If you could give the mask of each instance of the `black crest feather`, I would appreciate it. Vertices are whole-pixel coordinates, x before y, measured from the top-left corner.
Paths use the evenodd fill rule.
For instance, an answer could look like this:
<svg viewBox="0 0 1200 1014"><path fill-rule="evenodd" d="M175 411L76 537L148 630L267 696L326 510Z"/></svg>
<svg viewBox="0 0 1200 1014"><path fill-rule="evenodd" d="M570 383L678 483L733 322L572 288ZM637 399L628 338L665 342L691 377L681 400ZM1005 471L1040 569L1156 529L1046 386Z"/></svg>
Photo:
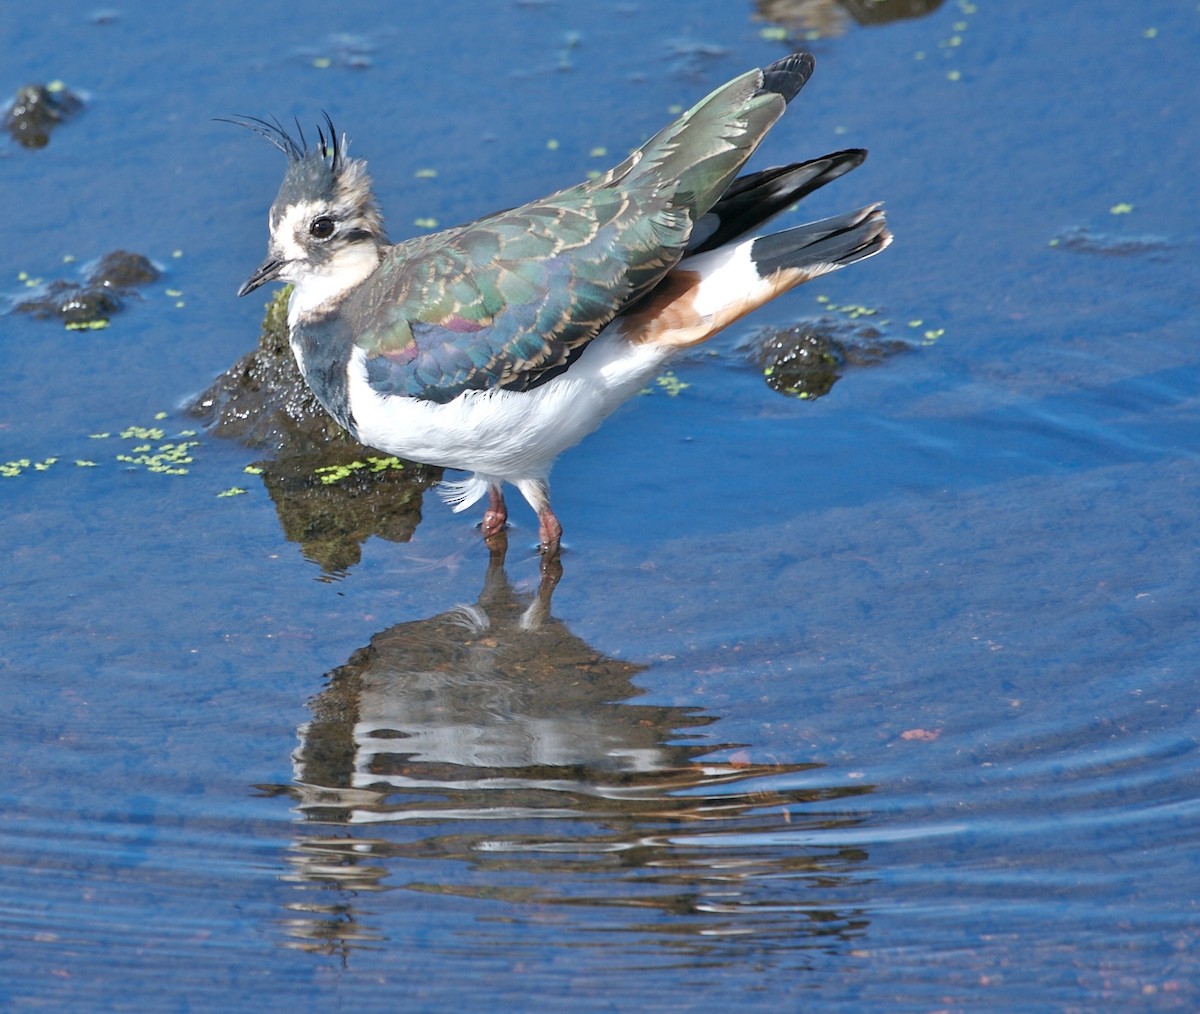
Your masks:
<svg viewBox="0 0 1200 1014"><path fill-rule="evenodd" d="M340 169L341 151L336 130L328 113L323 111L324 126L317 126L318 148L314 153L309 151L307 140L298 119L296 121L296 137L291 136L275 116L269 120L247 115L240 115L230 118L216 118L217 122L225 122L248 129L264 138L288 157L289 161L300 161L313 154L328 160L330 169L335 173Z"/></svg>

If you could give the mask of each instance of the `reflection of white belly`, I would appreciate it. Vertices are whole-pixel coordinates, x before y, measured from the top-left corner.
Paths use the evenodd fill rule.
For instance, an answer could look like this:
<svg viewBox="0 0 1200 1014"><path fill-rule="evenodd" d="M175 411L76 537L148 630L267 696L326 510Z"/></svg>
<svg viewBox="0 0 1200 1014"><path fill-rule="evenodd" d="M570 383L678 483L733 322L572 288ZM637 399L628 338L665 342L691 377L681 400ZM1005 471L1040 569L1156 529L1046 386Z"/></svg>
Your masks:
<svg viewBox="0 0 1200 1014"><path fill-rule="evenodd" d="M556 787L556 779L519 777L519 769L601 767L612 772L661 772L671 762L663 750L623 740L624 727L597 723L595 713L531 714L523 702L522 687L475 672L405 673L403 682L388 678L377 682L366 675L359 700L360 718L354 727L355 755L352 785L356 788L452 785ZM376 763L376 758L412 758L411 774L395 774L396 761ZM461 769L455 774L434 775L442 765ZM578 781L567 779L573 792L579 789ZM511 777L499 775L507 769Z"/></svg>
<svg viewBox="0 0 1200 1014"><path fill-rule="evenodd" d="M526 392L499 390L464 393L445 405L408 397L380 395L368 385L364 351L355 348L349 367L349 398L358 437L365 444L418 462L476 472L505 479L545 477L555 457L595 429L603 419L644 385L673 350L662 347L630 344L620 335L618 326L611 325L590 344L570 368L552 380Z"/></svg>

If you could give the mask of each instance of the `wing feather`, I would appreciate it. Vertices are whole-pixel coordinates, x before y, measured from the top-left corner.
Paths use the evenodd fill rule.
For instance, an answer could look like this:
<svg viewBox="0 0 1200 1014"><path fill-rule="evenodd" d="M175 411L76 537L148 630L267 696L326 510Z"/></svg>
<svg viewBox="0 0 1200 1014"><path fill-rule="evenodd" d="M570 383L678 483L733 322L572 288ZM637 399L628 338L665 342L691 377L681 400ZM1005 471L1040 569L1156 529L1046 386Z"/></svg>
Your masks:
<svg viewBox="0 0 1200 1014"><path fill-rule="evenodd" d="M366 352L369 382L379 391L445 402L468 390L528 389L556 374L618 314L651 291L683 255L695 225L717 203L755 147L811 73L812 57L795 53L761 71L751 71L716 89L604 176L523 207L391 248L377 272L348 298L343 310L357 343Z"/></svg>
<svg viewBox="0 0 1200 1014"><path fill-rule="evenodd" d="M620 311L648 292L681 257L691 231L691 217L670 205L669 195L649 193L639 197L617 190L593 192L582 186L551 199L392 248L370 286L362 286L342 309L352 320L370 323L355 329L357 343L367 352L368 380L378 391L445 402L468 390L528 389L561 368Z"/></svg>

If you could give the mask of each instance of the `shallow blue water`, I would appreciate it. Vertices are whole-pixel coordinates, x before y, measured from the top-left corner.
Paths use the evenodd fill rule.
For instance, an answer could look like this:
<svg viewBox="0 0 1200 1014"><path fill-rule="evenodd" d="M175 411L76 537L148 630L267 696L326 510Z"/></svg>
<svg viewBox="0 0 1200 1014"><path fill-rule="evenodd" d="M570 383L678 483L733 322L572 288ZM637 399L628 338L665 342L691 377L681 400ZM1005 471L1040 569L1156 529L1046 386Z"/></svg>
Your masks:
<svg viewBox="0 0 1200 1014"><path fill-rule="evenodd" d="M285 537L266 489L242 469L260 455L199 433L177 407L254 343L262 302L232 295L261 257L279 153L211 117L241 113L333 117L372 165L393 236L464 220L573 182L655 131L678 105L785 51L743 2L673 5L445 4L398 14L383 4L334 15L316 3L185 9L60 5L43 21L16 11L5 21L3 91L54 77L87 94L88 108L35 153L0 143L6 214L3 295L20 297L28 277L76 277L82 264L120 246L152 256L167 271L103 331L82 334L13 314L0 321L0 461L31 460L0 483L0 671L6 704L0 760L0 993L5 1005L151 1009L494 1006L503 1009L1089 1009L1197 1007L1198 503L1194 66L1200 16L1193 3L1013 5L944 3L932 16L815 40L817 75L765 145L758 166L858 144L872 149L866 165L805 203L813 217L883 198L898 240L884 255L779 301L674 371L689 387L636 399L555 468L555 503L568 530L564 579L539 609L531 516L516 510L505 584L471 526L428 495L412 542L369 541L349 573L330 581ZM871 307L911 352L848 374L824 400L800 403L772 393L735 347L752 329L826 313L816 298ZM126 466L118 453L198 439L186 476ZM1157 236L1134 252L1078 251L1062 239L1082 226L1101 247Z"/></svg>

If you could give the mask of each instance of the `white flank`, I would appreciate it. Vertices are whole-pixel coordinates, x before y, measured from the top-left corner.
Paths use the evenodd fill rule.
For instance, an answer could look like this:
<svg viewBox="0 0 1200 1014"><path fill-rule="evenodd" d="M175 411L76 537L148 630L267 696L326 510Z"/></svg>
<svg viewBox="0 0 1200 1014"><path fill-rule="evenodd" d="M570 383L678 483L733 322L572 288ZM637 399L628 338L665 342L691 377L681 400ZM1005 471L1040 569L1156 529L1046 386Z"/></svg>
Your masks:
<svg viewBox="0 0 1200 1014"><path fill-rule="evenodd" d="M593 340L568 371L527 392L499 390L466 392L445 405L414 398L379 394L368 384L365 351L355 348L348 369L348 395L358 437L365 444L411 460L476 473L465 481L447 484L445 495L461 511L476 502L492 483L545 480L556 457L598 427L607 416L641 388L673 350L654 345L629 343L613 325Z"/></svg>

